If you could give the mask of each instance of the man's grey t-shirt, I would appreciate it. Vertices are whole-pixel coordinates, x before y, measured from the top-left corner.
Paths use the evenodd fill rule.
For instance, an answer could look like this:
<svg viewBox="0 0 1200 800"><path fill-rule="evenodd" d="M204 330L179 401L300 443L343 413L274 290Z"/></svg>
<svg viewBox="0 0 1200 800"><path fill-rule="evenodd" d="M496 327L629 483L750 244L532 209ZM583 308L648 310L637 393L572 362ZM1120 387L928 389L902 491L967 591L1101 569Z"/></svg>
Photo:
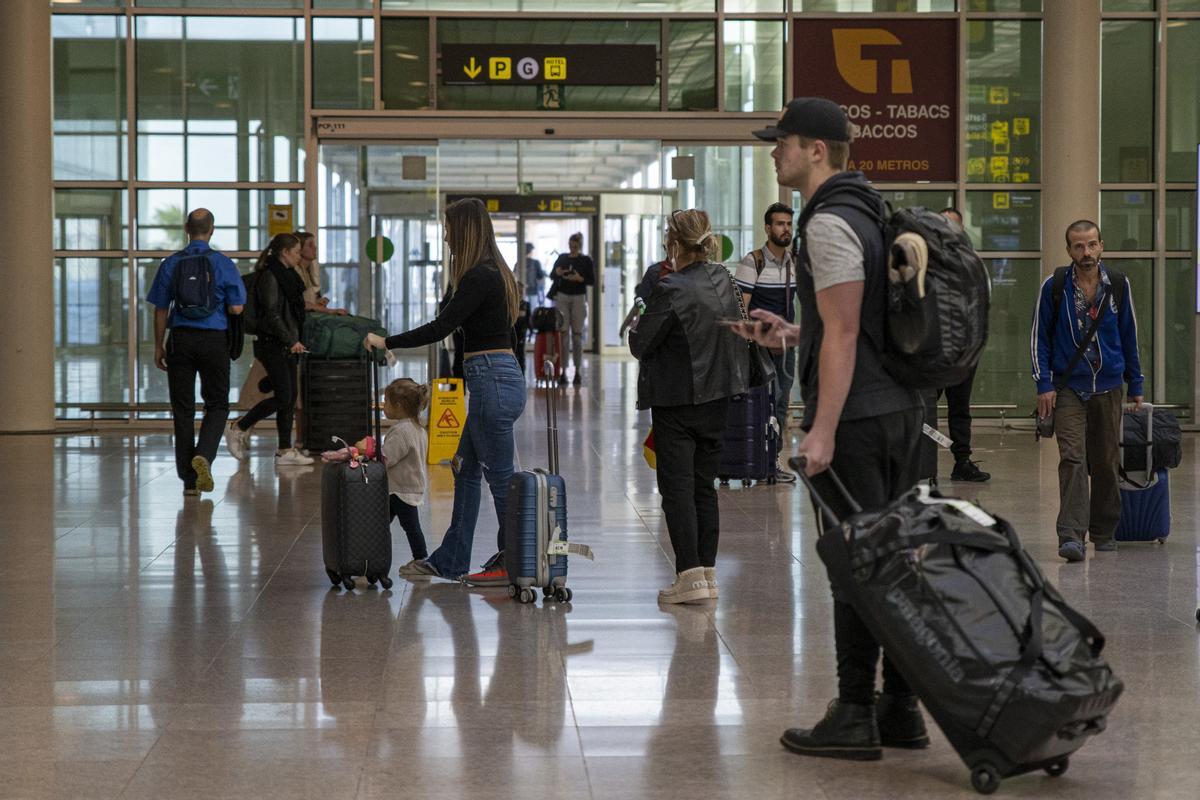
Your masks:
<svg viewBox="0 0 1200 800"><path fill-rule="evenodd" d="M805 233L805 246L807 250L809 268L813 277L815 291L819 292L835 285L856 281L865 281L864 260L864 251L860 240L846 220L834 214L817 212L809 221Z"/></svg>

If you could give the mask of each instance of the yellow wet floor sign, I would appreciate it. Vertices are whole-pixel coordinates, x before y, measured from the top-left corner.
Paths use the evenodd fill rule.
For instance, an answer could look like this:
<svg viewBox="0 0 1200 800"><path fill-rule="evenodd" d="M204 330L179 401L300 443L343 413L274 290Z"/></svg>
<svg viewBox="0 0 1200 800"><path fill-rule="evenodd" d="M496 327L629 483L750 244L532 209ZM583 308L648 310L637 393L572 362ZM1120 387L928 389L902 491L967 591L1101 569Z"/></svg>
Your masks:
<svg viewBox="0 0 1200 800"><path fill-rule="evenodd" d="M429 431L428 464L435 464L451 460L456 453L467 413L464 388L462 379L437 379L433 384L429 413Z"/></svg>

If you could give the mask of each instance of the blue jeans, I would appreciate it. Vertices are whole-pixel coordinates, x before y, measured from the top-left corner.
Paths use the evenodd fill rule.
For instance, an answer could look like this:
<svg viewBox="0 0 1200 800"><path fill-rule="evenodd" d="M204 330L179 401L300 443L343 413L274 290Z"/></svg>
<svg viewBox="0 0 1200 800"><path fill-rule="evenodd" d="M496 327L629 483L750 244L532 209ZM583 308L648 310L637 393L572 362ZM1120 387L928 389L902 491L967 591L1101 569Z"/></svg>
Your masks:
<svg viewBox="0 0 1200 800"><path fill-rule="evenodd" d="M525 382L514 355L490 353L468 357L464 364L464 376L469 398L468 415L453 463L455 484L452 519L441 544L428 559L443 577L456 578L469 571L472 545L481 497L481 477L487 478L499 524L496 549L503 550L508 484L514 472L514 444L513 426L524 410L526 399Z"/></svg>

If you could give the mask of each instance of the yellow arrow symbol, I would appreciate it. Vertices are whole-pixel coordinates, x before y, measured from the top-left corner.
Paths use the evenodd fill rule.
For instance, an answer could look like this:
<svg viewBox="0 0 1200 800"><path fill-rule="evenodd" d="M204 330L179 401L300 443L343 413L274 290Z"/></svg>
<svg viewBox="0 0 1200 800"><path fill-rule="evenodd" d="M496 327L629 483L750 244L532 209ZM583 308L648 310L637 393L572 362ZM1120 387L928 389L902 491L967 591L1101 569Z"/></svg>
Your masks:
<svg viewBox="0 0 1200 800"><path fill-rule="evenodd" d="M469 78L473 79L477 77L482 70L482 66L477 64L475 57L471 57L469 64L469 66L464 66L463 71Z"/></svg>
<svg viewBox="0 0 1200 800"><path fill-rule="evenodd" d="M544 200L538 202L537 207L538 209L544 211L546 208L546 204Z"/></svg>

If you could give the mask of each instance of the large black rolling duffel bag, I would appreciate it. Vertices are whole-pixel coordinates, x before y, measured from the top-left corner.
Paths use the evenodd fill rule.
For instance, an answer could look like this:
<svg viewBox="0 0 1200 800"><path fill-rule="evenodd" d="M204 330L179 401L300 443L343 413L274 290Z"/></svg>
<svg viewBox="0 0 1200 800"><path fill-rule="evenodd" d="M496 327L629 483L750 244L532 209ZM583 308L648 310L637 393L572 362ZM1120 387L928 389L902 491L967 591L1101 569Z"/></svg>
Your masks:
<svg viewBox="0 0 1200 800"><path fill-rule="evenodd" d="M381 426L378 402L380 377L378 363L371 362L369 368L371 376L371 403L365 414L373 421L371 431L376 440L375 458L326 464L322 475L321 506L323 557L327 575L334 586L343 585L348 592L355 588L355 576L364 576L373 587L378 582L386 589L390 589L393 583L389 576L392 558L388 480L386 468L381 455Z"/></svg>
<svg viewBox="0 0 1200 800"><path fill-rule="evenodd" d="M1101 655L1105 638L1091 622L1068 605L1021 546L1011 525L964 501L945 498L921 485L881 511L862 512L833 472L821 484L834 486L856 512L840 521L809 478L803 477L826 520L817 548L832 580L843 592L970 769L973 788L986 795L996 790L1002 778L1042 769L1054 777L1066 771L1070 755L1106 726L1106 718L1124 689ZM790 460L799 475L805 476L803 459Z"/></svg>

